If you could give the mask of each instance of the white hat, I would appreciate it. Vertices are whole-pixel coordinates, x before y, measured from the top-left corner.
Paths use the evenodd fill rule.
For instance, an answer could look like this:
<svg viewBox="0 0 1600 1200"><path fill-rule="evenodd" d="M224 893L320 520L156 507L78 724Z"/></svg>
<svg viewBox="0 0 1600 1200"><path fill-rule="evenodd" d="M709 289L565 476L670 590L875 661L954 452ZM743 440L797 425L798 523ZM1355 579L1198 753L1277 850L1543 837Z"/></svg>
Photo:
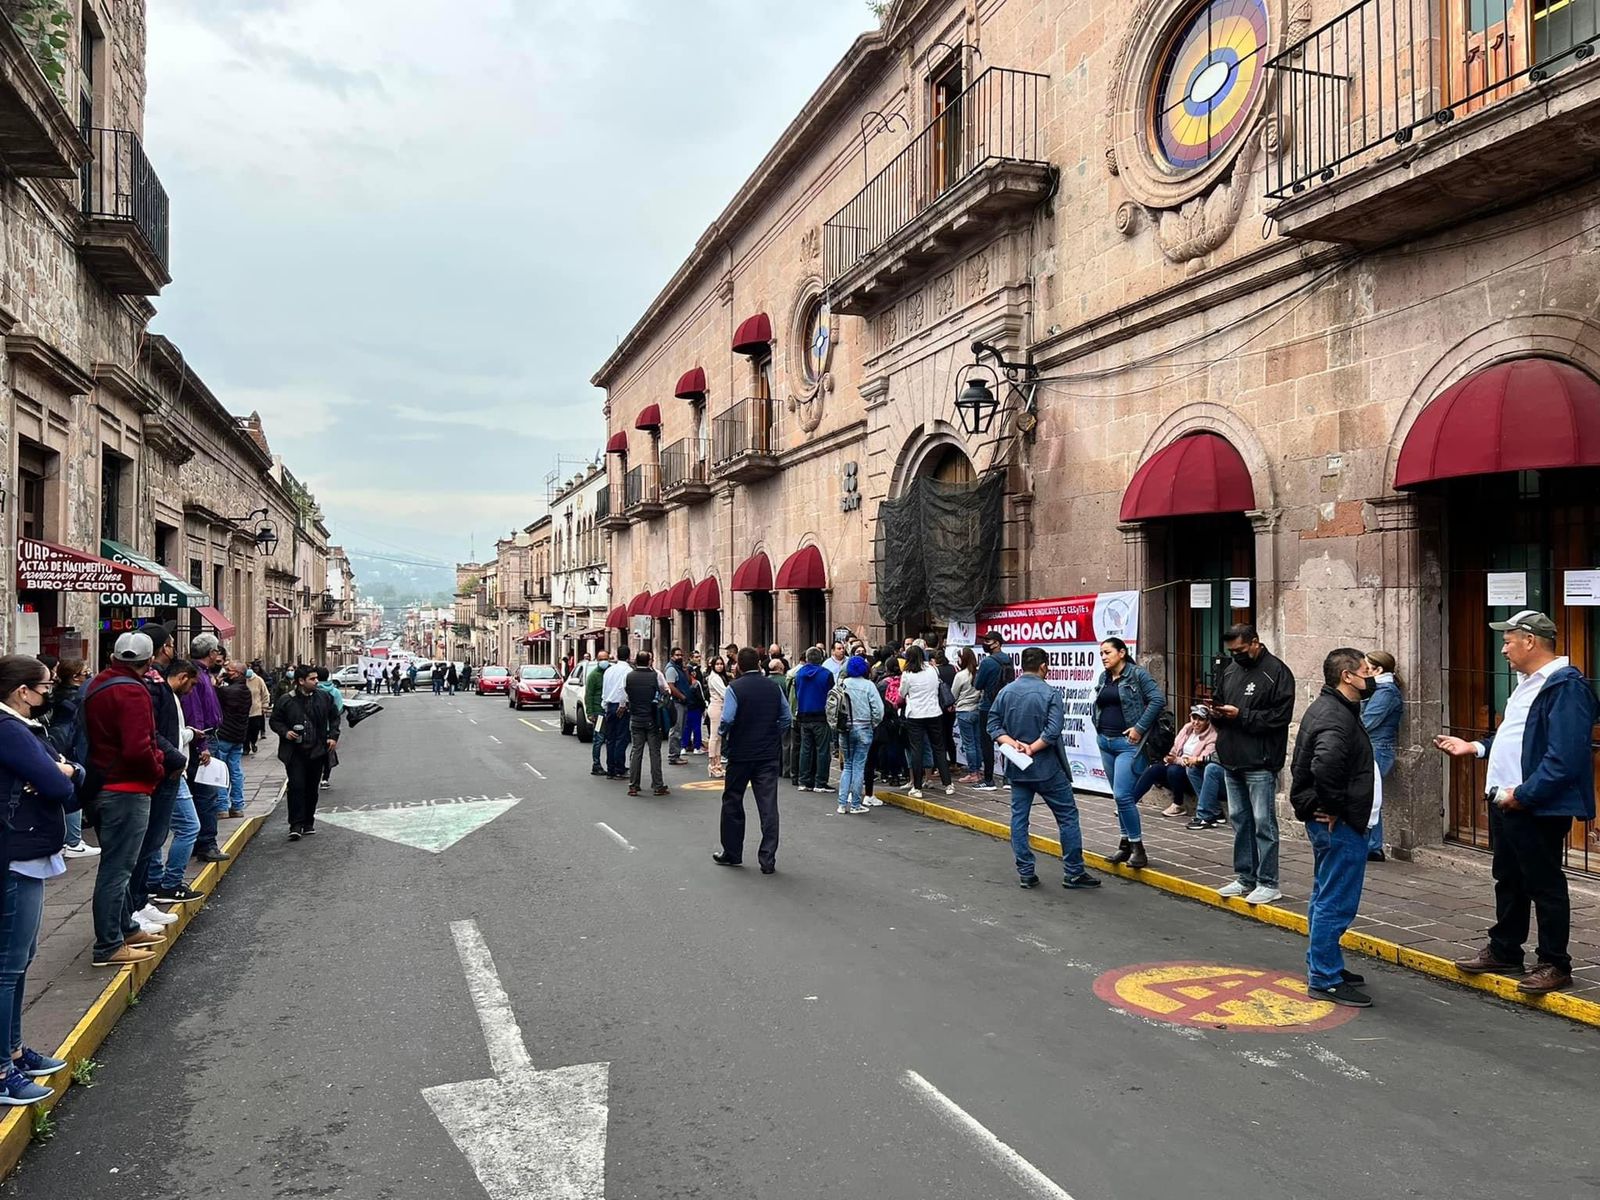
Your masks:
<svg viewBox="0 0 1600 1200"><path fill-rule="evenodd" d="M112 656L116 661L131 663L148 662L153 656L154 651L151 637L141 632L127 632L117 638Z"/></svg>

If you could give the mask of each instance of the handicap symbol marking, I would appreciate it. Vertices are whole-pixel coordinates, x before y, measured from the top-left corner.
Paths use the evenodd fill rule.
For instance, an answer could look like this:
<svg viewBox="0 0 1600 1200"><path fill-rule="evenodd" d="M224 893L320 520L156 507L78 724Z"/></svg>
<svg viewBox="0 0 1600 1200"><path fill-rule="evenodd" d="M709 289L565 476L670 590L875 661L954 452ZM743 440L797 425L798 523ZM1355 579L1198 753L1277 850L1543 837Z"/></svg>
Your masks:
<svg viewBox="0 0 1600 1200"><path fill-rule="evenodd" d="M512 795L497 797L484 795L450 797L320 809L317 815L322 822L437 854L498 818L521 802L523 798Z"/></svg>
<svg viewBox="0 0 1600 1200"><path fill-rule="evenodd" d="M1303 978L1287 972L1209 963L1179 962L1139 964L1110 971L1097 978L1093 986L1097 995L1107 1003L1142 1017L1165 1023L1238 1032L1303 1032L1329 1029L1353 1019L1359 1011L1309 997Z"/></svg>

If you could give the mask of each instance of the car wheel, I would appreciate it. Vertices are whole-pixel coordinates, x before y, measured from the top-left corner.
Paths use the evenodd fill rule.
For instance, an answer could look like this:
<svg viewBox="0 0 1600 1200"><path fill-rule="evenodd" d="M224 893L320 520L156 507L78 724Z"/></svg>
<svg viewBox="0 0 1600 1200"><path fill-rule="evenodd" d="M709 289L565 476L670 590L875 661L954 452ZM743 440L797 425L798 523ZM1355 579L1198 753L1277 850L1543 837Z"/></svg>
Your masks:
<svg viewBox="0 0 1600 1200"><path fill-rule="evenodd" d="M583 709L580 705L577 712L576 735L580 742L587 744L592 742L594 735L594 728L587 720Z"/></svg>
<svg viewBox="0 0 1600 1200"><path fill-rule="evenodd" d="M561 714L560 723L560 733L564 736L570 736L574 734L576 730L576 726L574 722L570 721L567 717L564 706L558 706Z"/></svg>

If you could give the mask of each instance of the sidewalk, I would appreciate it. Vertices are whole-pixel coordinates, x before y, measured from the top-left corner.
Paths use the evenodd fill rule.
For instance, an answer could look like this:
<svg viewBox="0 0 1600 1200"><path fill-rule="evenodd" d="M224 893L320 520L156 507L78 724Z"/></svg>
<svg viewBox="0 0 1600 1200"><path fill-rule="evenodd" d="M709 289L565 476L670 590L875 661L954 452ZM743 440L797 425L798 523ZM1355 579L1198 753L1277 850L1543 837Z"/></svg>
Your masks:
<svg viewBox="0 0 1600 1200"><path fill-rule="evenodd" d="M1465 977L1449 963L1480 949L1495 915L1488 857L1471 851L1427 851L1422 861L1369 863L1359 914L1344 942L1346 948L1592 1024L1600 1024L1600 881L1575 880L1571 890L1574 987L1543 998L1518 994L1514 981L1500 976ZM1120 836L1111 797L1080 791L1078 801L1087 862L1095 867L1284 928L1305 933L1306 898L1312 882L1311 847L1293 820L1281 821L1280 886L1286 896L1275 905L1254 907L1217 896L1215 891L1232 879L1232 832L1226 828L1192 832L1183 828L1184 820L1159 816L1171 797L1157 788L1140 805L1144 839L1151 866L1142 872L1109 865L1104 856L1115 851ZM935 775L920 802L880 786L877 793L886 803L1009 839L1010 788L988 794L957 785L955 797L945 797ZM1042 804L1035 804L1030 825L1035 847L1059 854L1055 822Z"/></svg>
<svg viewBox="0 0 1600 1200"><path fill-rule="evenodd" d="M27 977L22 1017L26 1043L73 1061L91 1055L139 987L159 965L182 931L206 906L206 902L177 906L180 921L167 929L169 940L152 962L118 972L91 967L93 936L91 899L99 858L69 860L67 874L48 882L37 951ZM270 753L246 760L246 819L221 821L219 831L225 850L236 857L276 805L282 783L282 770ZM33 1115L46 1105L6 1110L0 1122L0 1179L11 1172L26 1146ZM209 893L233 862L217 864L190 863L190 884ZM61 1095L69 1076L64 1072L46 1082Z"/></svg>

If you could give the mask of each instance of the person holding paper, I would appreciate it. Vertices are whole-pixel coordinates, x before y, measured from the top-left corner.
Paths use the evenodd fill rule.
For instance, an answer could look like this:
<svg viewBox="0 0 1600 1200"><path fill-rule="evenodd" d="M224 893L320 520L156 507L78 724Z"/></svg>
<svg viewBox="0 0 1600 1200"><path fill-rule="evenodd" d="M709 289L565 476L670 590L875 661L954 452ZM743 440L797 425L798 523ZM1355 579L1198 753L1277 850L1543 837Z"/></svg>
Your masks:
<svg viewBox="0 0 1600 1200"><path fill-rule="evenodd" d="M1010 763L1007 774L1012 796L1011 840L1021 888L1037 888L1036 860L1029 842L1029 821L1034 798L1041 798L1056 818L1064 865L1063 886L1070 889L1099 887L1101 882L1086 871L1076 804L1069 773L1061 753L1060 742L1064 719L1064 703L1061 691L1047 682L1048 654L1038 647L1028 647L1021 653L1021 674L998 693L987 715L987 733Z"/></svg>

